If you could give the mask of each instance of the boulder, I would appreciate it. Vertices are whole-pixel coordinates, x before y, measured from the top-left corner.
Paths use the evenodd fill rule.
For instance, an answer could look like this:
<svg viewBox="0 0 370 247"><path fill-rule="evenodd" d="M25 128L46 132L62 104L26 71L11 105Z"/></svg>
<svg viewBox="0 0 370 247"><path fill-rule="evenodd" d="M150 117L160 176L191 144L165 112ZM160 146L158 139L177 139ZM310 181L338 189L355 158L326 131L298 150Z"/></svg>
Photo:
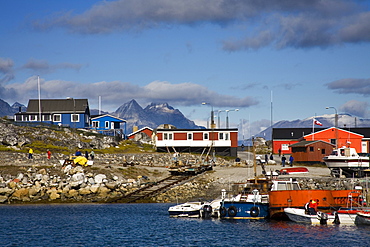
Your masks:
<svg viewBox="0 0 370 247"><path fill-rule="evenodd" d="M28 197L29 195L29 189L25 188L21 188L17 190L12 194L12 199L19 200L28 200L25 198L30 198Z"/></svg>
<svg viewBox="0 0 370 247"><path fill-rule="evenodd" d="M5 196L1 195L0 198L0 203L3 203L7 201L8 200L8 196Z"/></svg>
<svg viewBox="0 0 370 247"><path fill-rule="evenodd" d="M95 184L90 186L90 191L93 193L97 193L100 187L100 185L99 184Z"/></svg>
<svg viewBox="0 0 370 247"><path fill-rule="evenodd" d="M80 195L86 195L91 194L91 191L89 187L85 187L85 188L78 189L80 190L78 191Z"/></svg>
<svg viewBox="0 0 370 247"><path fill-rule="evenodd" d="M0 195L3 195L10 194L13 190L9 188L5 187L6 188L0 188Z"/></svg>
<svg viewBox="0 0 370 247"><path fill-rule="evenodd" d="M106 179L106 175L104 174L99 174L95 176L94 179L95 183L97 184L101 184L103 181L104 180Z"/></svg>

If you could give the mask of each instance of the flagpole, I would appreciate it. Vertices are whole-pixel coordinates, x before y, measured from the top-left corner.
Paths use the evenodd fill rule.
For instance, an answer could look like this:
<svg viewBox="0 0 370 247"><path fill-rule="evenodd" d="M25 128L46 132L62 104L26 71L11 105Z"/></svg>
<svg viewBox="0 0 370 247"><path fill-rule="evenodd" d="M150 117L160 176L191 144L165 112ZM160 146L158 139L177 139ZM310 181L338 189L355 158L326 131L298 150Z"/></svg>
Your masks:
<svg viewBox="0 0 370 247"><path fill-rule="evenodd" d="M38 98L39 103L38 101L39 105L39 121L42 122L41 115L41 94L40 90L41 92L40 84L40 80L38 75L38 96L39 100Z"/></svg>
<svg viewBox="0 0 370 247"><path fill-rule="evenodd" d="M315 122L315 118L314 116L312 123L312 128L313 130L312 133L313 131L312 140L314 140L314 133L315 135L314 128Z"/></svg>

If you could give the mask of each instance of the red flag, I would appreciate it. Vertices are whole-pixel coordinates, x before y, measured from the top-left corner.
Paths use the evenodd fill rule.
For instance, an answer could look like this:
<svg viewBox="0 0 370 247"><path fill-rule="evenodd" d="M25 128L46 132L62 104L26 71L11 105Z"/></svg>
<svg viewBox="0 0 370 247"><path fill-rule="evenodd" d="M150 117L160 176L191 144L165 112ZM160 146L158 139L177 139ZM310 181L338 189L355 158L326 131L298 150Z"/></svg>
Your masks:
<svg viewBox="0 0 370 247"><path fill-rule="evenodd" d="M314 120L314 124L321 126L324 125L322 123L315 119Z"/></svg>

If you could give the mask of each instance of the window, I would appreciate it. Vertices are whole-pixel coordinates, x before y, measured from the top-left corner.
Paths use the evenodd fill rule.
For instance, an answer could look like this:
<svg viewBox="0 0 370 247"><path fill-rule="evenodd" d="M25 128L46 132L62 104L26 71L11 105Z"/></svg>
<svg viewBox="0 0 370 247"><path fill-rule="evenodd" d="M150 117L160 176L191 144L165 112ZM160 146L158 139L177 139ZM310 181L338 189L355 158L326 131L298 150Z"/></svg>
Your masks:
<svg viewBox="0 0 370 247"><path fill-rule="evenodd" d="M79 114L72 114L71 117L71 122L79 122Z"/></svg>
<svg viewBox="0 0 370 247"><path fill-rule="evenodd" d="M168 136L170 141L171 140L173 139L173 134L171 133L170 132Z"/></svg>
<svg viewBox="0 0 370 247"><path fill-rule="evenodd" d="M105 121L105 128L109 128L109 121Z"/></svg>
<svg viewBox="0 0 370 247"><path fill-rule="evenodd" d="M225 140L229 140L229 133L225 133Z"/></svg>
<svg viewBox="0 0 370 247"><path fill-rule="evenodd" d="M187 137L188 135L187 139L189 140L192 140L193 138L192 137L192 133L188 133Z"/></svg>
<svg viewBox="0 0 370 247"><path fill-rule="evenodd" d="M204 137L203 135L204 140L208 140L209 138L208 133L204 133Z"/></svg>
<svg viewBox="0 0 370 247"><path fill-rule="evenodd" d="M43 120L44 121L51 121L51 115L44 115L42 116Z"/></svg>
<svg viewBox="0 0 370 247"><path fill-rule="evenodd" d="M16 115L16 121L22 121L22 115Z"/></svg>
<svg viewBox="0 0 370 247"><path fill-rule="evenodd" d="M219 139L222 140L224 139L224 135L223 134L225 133L219 133Z"/></svg>
<svg viewBox="0 0 370 247"><path fill-rule="evenodd" d="M164 140L168 140L168 134L166 133L164 133Z"/></svg>
<svg viewBox="0 0 370 247"><path fill-rule="evenodd" d="M53 117L53 121L56 122L61 122L61 114L54 114Z"/></svg>
<svg viewBox="0 0 370 247"><path fill-rule="evenodd" d="M289 150L289 144L282 144L281 146L281 150Z"/></svg>
<svg viewBox="0 0 370 247"><path fill-rule="evenodd" d="M321 154L325 154L325 149L321 149Z"/></svg>
<svg viewBox="0 0 370 247"><path fill-rule="evenodd" d="M30 121L36 121L37 120L36 115L30 115Z"/></svg>
<svg viewBox="0 0 370 247"><path fill-rule="evenodd" d="M330 143L336 145L336 139L330 139Z"/></svg>
<svg viewBox="0 0 370 247"><path fill-rule="evenodd" d="M314 147L309 147L310 152L314 152Z"/></svg>
<svg viewBox="0 0 370 247"><path fill-rule="evenodd" d="M99 121L92 121L92 127L95 128L99 128Z"/></svg>

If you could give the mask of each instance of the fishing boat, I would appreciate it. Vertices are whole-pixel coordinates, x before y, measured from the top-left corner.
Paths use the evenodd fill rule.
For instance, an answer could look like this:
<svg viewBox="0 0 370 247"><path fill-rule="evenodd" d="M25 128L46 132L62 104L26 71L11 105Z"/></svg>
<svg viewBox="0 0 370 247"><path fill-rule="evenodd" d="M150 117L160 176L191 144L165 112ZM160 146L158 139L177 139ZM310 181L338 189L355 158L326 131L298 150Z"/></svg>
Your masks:
<svg viewBox="0 0 370 247"><path fill-rule="evenodd" d="M270 217L274 219L287 219L287 216L284 211L285 208L295 208L304 209L304 205L311 200L314 199L319 201L318 210L324 212L332 212L337 210L340 208L349 208L353 206L360 206L363 201L363 197L361 188L356 187L352 190L303 190L297 185L293 188L289 188L287 185L285 190L282 186L279 190L270 190L269 195Z"/></svg>
<svg viewBox="0 0 370 247"><path fill-rule="evenodd" d="M355 224L358 225L370 225L370 212L358 212L355 220Z"/></svg>
<svg viewBox="0 0 370 247"><path fill-rule="evenodd" d="M313 224L319 224L323 225L330 224L335 224L336 216L319 211L315 214L314 215L308 214L307 214L305 209L295 208L285 208L284 210L285 214L289 217L290 220L298 223Z"/></svg>
<svg viewBox="0 0 370 247"><path fill-rule="evenodd" d="M201 202L185 202L187 203L180 204L173 206L169 207L168 211L171 218L172 217L200 217L200 210L202 209L203 203Z"/></svg>
<svg viewBox="0 0 370 247"><path fill-rule="evenodd" d="M370 158L368 153L362 153L358 154L355 148L342 147L333 151L330 155L323 158L323 160L326 165L331 171L331 175L335 177L339 177L343 175L350 178L352 177L356 177L360 178L365 176L366 174L370 175Z"/></svg>
<svg viewBox="0 0 370 247"><path fill-rule="evenodd" d="M259 190L255 189L250 193L241 193L237 195L230 198L224 198L221 202L221 206L219 210L220 218L227 219L263 219L268 217L269 213L268 208L269 208L268 195L266 194L260 194Z"/></svg>

